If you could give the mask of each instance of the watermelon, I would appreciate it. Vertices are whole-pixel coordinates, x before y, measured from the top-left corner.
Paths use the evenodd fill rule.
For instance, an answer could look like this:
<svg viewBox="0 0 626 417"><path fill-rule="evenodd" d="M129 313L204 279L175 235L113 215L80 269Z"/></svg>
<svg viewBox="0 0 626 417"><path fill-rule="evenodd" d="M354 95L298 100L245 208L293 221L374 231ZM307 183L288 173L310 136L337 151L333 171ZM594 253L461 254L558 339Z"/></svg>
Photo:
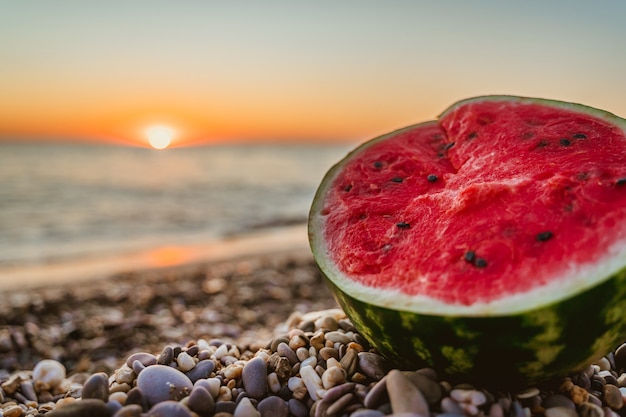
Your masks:
<svg viewBox="0 0 626 417"><path fill-rule="evenodd" d="M314 258L343 309L365 338L400 369L431 367L452 380L504 386L528 385L580 370L608 353L626 339L626 121L610 113L578 104L535 98L508 96L485 96L463 100L446 109L436 120L407 127L363 143L328 171L317 191L309 215L309 239Z"/></svg>

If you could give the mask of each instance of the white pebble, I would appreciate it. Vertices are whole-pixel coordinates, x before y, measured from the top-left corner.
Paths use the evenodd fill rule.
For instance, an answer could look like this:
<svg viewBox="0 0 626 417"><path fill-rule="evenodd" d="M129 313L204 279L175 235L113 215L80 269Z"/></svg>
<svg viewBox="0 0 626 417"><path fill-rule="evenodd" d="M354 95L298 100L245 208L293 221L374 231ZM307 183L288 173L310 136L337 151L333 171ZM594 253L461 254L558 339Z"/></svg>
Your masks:
<svg viewBox="0 0 626 417"><path fill-rule="evenodd" d="M34 386L37 391L51 390L61 385L66 376L66 369L61 363L55 360L45 359L36 364L33 370L33 376Z"/></svg>
<svg viewBox="0 0 626 417"><path fill-rule="evenodd" d="M194 368L196 364L194 358L185 352L181 352L177 357L176 359L178 366L179 370L183 372L186 372Z"/></svg>
<svg viewBox="0 0 626 417"><path fill-rule="evenodd" d="M296 350L296 354L297 358L301 361L303 361L310 357L308 349L304 348L305 347L301 347Z"/></svg>
<svg viewBox="0 0 626 417"><path fill-rule="evenodd" d="M231 379L235 379L239 378L242 374L244 366L240 364L233 364L224 369L223 374L226 378Z"/></svg>
<svg viewBox="0 0 626 417"><path fill-rule="evenodd" d="M290 391L293 392L297 390L295 389L301 388L305 386L304 383L301 378L297 377L290 377L287 382L287 385Z"/></svg>
<svg viewBox="0 0 626 417"><path fill-rule="evenodd" d="M207 383L209 386L209 392L213 398L217 398L219 394L220 389L221 385L221 381L217 378L207 378Z"/></svg>
<svg viewBox="0 0 626 417"><path fill-rule="evenodd" d="M277 393L281 390L281 385L278 377L276 373L272 372L272 373L268 374L267 379L268 385L270 389L273 393Z"/></svg>
<svg viewBox="0 0 626 417"><path fill-rule="evenodd" d="M233 417L260 417L260 411L256 410L254 406L251 402L249 398L245 397L239 401L234 411Z"/></svg>
<svg viewBox="0 0 626 417"><path fill-rule="evenodd" d="M322 381L320 377L311 365L307 366L301 367L300 372L301 377L306 387L310 397L313 401L317 401L319 398L316 391L323 389Z"/></svg>
<svg viewBox="0 0 626 417"><path fill-rule="evenodd" d="M342 383L346 381L347 376L346 372L343 368L339 367L330 367L322 374L322 382L325 389L329 389L334 386Z"/></svg>
<svg viewBox="0 0 626 417"><path fill-rule="evenodd" d="M136 376L134 372L130 367L124 364L115 372L115 381L119 384L128 383L126 384L130 384L135 380Z"/></svg>
<svg viewBox="0 0 626 417"><path fill-rule="evenodd" d="M326 362L327 368L336 367L342 368L342 367L339 361L333 357L330 357Z"/></svg>
<svg viewBox="0 0 626 417"><path fill-rule="evenodd" d="M317 357L313 356L310 356L301 362L301 367L312 366L310 367L315 367L317 364Z"/></svg>
<svg viewBox="0 0 626 417"><path fill-rule="evenodd" d="M208 341L205 339L201 338L197 340L197 344L199 349L199 351L205 351L210 349L210 345Z"/></svg>
<svg viewBox="0 0 626 417"><path fill-rule="evenodd" d="M325 334L325 336L326 340L330 340L331 342L336 343L347 344L352 341L345 333L338 331L332 331Z"/></svg>
<svg viewBox="0 0 626 417"><path fill-rule="evenodd" d="M219 360L223 357L228 353L228 348L226 344L223 344L219 346L219 347L215 352L213 356L215 357L215 359Z"/></svg>

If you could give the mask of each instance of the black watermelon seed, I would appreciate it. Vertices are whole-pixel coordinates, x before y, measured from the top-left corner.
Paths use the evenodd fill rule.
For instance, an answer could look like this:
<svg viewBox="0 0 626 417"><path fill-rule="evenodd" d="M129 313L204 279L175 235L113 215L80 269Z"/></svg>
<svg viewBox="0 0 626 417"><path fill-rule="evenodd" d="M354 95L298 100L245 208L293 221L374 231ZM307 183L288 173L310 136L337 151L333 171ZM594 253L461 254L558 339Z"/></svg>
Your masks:
<svg viewBox="0 0 626 417"><path fill-rule="evenodd" d="M560 144L563 146L569 146L571 145L571 141L569 139L563 138L561 139L560 140Z"/></svg>
<svg viewBox="0 0 626 417"><path fill-rule="evenodd" d="M444 150L448 150L454 146L455 144L455 142L451 142L447 144L446 144L443 149Z"/></svg>
<svg viewBox="0 0 626 417"><path fill-rule="evenodd" d="M468 250L464 255L464 260L467 262L472 263L475 261L476 257L475 252L471 250Z"/></svg>
<svg viewBox="0 0 626 417"><path fill-rule="evenodd" d="M484 268L488 265L487 261L483 258L476 258L474 262L474 265L478 268Z"/></svg>
<svg viewBox="0 0 626 417"><path fill-rule="evenodd" d="M400 222L396 224L397 227L401 229L406 229L410 228L410 224L405 222Z"/></svg>
<svg viewBox="0 0 626 417"><path fill-rule="evenodd" d="M403 182L403 178L399 177L395 177L391 179L391 181L397 183L401 183Z"/></svg>
<svg viewBox="0 0 626 417"><path fill-rule="evenodd" d="M588 137L585 134L581 133L577 133L572 136L575 139L585 139Z"/></svg>
<svg viewBox="0 0 626 417"><path fill-rule="evenodd" d="M477 137L477 132L472 132L468 134L467 139L473 139Z"/></svg>
<svg viewBox="0 0 626 417"><path fill-rule="evenodd" d="M434 174L430 174L427 176L427 180L432 183L437 181L438 180L438 176Z"/></svg>
<svg viewBox="0 0 626 417"><path fill-rule="evenodd" d="M549 143L546 139L541 139L536 146L541 148L545 147L549 145Z"/></svg>
<svg viewBox="0 0 626 417"><path fill-rule="evenodd" d="M546 241L551 239L554 235L551 231L545 231L536 235L536 240L539 241Z"/></svg>
<svg viewBox="0 0 626 417"><path fill-rule="evenodd" d="M348 184L350 185L346 185L344 188L344 191L349 192L352 188L352 184Z"/></svg>
<svg viewBox="0 0 626 417"><path fill-rule="evenodd" d="M618 186L625 186L626 184L626 177L624 177L616 180L615 185Z"/></svg>
<svg viewBox="0 0 626 417"><path fill-rule="evenodd" d="M383 163L379 161L375 161L377 162L373 162L375 163L373 164L375 168L382 168L383 164Z"/></svg>

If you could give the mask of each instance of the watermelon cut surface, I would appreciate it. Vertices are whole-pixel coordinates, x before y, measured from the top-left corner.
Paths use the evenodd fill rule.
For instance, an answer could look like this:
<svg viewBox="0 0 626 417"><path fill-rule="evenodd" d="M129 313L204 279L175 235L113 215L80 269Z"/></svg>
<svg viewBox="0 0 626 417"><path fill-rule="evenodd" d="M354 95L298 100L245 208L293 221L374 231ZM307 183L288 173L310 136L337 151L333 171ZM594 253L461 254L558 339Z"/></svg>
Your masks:
<svg viewBox="0 0 626 417"><path fill-rule="evenodd" d="M432 366L450 375L488 376L484 362L501 357L512 381L531 382L578 369L614 349L626 336L626 283L626 121L612 114L581 105L549 100L506 96L485 96L457 102L436 120L408 127L362 144L330 170L319 187L310 212L309 235L314 256L346 312L373 345L405 367Z"/></svg>

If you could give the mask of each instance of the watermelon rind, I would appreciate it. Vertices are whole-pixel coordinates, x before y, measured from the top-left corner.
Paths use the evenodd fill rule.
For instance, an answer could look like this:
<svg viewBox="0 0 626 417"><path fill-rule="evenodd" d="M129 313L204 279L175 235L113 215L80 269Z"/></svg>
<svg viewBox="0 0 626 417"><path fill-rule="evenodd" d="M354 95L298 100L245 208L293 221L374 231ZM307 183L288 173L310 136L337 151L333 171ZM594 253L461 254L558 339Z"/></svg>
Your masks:
<svg viewBox="0 0 626 417"><path fill-rule="evenodd" d="M407 295L396 289L370 288L351 279L340 271L333 262L323 236L324 218L322 207L329 188L346 163L369 147L406 131L437 122L433 121L406 127L371 140L359 146L329 170L317 190L309 216L309 240L315 261L326 278L338 302L365 338L383 354L394 360L398 366L408 369L430 366L453 378L461 377L465 380L516 386L537 382L581 369L609 352L626 339L626 239L615 242L602 259L583 265L572 265L566 275L524 293L472 304L450 304L424 296ZM603 120L626 133L626 120L608 112L579 104L536 98L500 95L471 98L455 103L439 116L444 117L460 106L481 101L511 101L536 104L577 112Z"/></svg>

